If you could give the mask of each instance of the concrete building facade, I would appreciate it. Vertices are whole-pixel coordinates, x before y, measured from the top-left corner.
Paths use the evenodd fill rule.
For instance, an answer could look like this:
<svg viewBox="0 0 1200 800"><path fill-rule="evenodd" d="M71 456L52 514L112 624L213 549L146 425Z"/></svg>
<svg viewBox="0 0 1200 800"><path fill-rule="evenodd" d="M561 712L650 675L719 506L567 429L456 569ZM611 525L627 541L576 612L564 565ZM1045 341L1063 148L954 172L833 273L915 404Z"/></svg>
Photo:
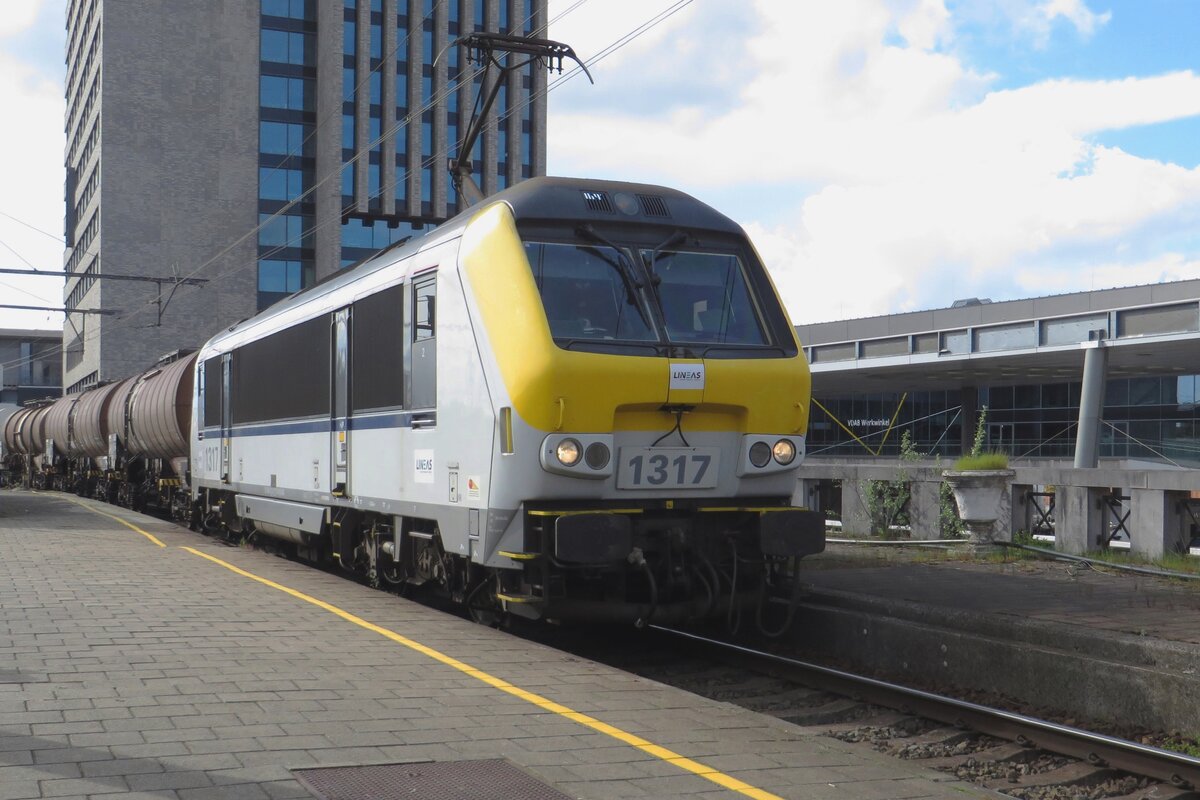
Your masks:
<svg viewBox="0 0 1200 800"><path fill-rule="evenodd" d="M907 429L918 451L953 459L971 447L980 408L987 407L984 444L1016 458L1069 459L1074 456L1088 382L1088 353L1103 353L1103 359L1092 358L1098 455L1103 458L1148 460L1192 468L1200 467L1200 394L1200 279L1000 302L962 301L950 308L798 326L797 330L812 366L814 407L808 439L810 455L861 458L898 455L900 434Z"/></svg>
<svg viewBox="0 0 1200 800"><path fill-rule="evenodd" d="M18 329L0 329L0 405L20 405L29 401L61 395L62 379L60 350L61 336L55 331Z"/></svg>
<svg viewBox="0 0 1200 800"><path fill-rule="evenodd" d="M949 308L797 326L812 371L813 407L796 501L827 512L847 533L871 533L864 490L869 482L901 480L911 490L905 519L914 538L938 538L943 532L942 471L971 448L981 416L984 448L1005 452L1015 473L1001 503L1004 510L993 532L1002 541L1018 531L1054 538L1057 548L1074 553L1121 546L1151 559L1173 551L1200 555L1200 279L999 302L966 299ZM906 433L914 447L901 458L900 442Z"/></svg>
<svg viewBox="0 0 1200 800"><path fill-rule="evenodd" d="M221 0L163 5L155 0L70 0L67 7L66 228L66 308L118 311L114 317L68 313L64 331L63 377L68 393L143 370L165 352L198 345L219 330L365 256L459 211L445 167L466 127L481 78L451 41L474 30L545 34L547 0ZM473 157L476 177L486 194L545 171L545 72L531 66L505 84ZM96 279L103 274L162 278L161 283ZM182 277L203 279L199 286L174 285Z"/></svg>

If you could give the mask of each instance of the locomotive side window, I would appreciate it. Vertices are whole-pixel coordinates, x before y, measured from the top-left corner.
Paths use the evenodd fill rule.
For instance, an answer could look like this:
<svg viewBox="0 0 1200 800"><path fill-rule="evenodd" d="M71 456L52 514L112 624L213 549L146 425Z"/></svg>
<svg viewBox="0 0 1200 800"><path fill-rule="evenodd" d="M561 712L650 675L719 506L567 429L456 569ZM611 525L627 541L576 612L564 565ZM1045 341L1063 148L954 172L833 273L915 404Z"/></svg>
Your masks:
<svg viewBox="0 0 1200 800"><path fill-rule="evenodd" d="M330 414L330 355L329 316L323 315L245 345L234 352L232 405L234 424Z"/></svg>
<svg viewBox="0 0 1200 800"><path fill-rule="evenodd" d="M553 338L561 339L656 341L657 337L649 323L637 289L640 283L625 253L603 245L578 245L532 242L526 242L524 246L543 304Z"/></svg>
<svg viewBox="0 0 1200 800"><path fill-rule="evenodd" d="M650 268L656 286L668 338L672 343L704 343L738 345L767 345L768 341L756 313L740 260L734 255L713 253L654 251L643 250L641 255L644 263Z"/></svg>
<svg viewBox="0 0 1200 800"><path fill-rule="evenodd" d="M414 282L414 327L414 341L420 341L435 337L436 304L436 280L426 280L419 283Z"/></svg>
<svg viewBox="0 0 1200 800"><path fill-rule="evenodd" d="M221 421L221 391L222 381L220 356L214 356L204 362L201 375L203 412L203 428L220 426Z"/></svg>
<svg viewBox="0 0 1200 800"><path fill-rule="evenodd" d="M403 285L398 285L361 299L354 303L351 321L353 331L351 336L352 406L355 412L403 406L403 374L402 347L404 338L403 327Z"/></svg>
<svg viewBox="0 0 1200 800"><path fill-rule="evenodd" d="M413 409L432 408L436 406L437 359L436 346L436 274L424 274L413 279L412 287L411 330L412 340L410 356L410 402Z"/></svg>

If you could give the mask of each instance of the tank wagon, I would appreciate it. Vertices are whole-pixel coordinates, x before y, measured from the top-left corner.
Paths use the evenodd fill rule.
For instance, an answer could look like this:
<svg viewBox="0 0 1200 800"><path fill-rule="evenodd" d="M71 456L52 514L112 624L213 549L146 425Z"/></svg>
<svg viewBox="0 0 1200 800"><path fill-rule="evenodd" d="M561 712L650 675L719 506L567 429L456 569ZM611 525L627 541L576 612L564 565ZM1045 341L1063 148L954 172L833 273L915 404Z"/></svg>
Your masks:
<svg viewBox="0 0 1200 800"><path fill-rule="evenodd" d="M47 400L32 403L18 409L0 411L0 417L3 421L3 451L0 458L6 485L31 485L32 478L40 471L44 460L42 439L46 414L52 401Z"/></svg>
<svg viewBox="0 0 1200 800"><path fill-rule="evenodd" d="M25 410L18 406L10 404L0 404L0 487L17 484L24 472L21 455L15 450L16 432L19 428L19 415L23 415Z"/></svg>
<svg viewBox="0 0 1200 800"><path fill-rule="evenodd" d="M489 623L511 615L555 621L683 622L700 619L757 620L763 629L779 630L794 610L797 560L825 547L821 516L790 504L804 450L810 398L810 374L790 322L759 256L738 224L684 193L653 185L536 177L494 196L420 238L395 246L212 337L196 354L49 407L53 460L40 468L73 487L136 507L151 503L188 517L193 527L234 537L255 536L306 560L331 562L373 583L437 589Z"/></svg>
<svg viewBox="0 0 1200 800"><path fill-rule="evenodd" d="M17 409L4 419L5 473L10 484L22 483L32 487L74 492L141 510L151 505L182 519L190 517L190 501L185 487L195 354L172 353L148 371L125 380Z"/></svg>

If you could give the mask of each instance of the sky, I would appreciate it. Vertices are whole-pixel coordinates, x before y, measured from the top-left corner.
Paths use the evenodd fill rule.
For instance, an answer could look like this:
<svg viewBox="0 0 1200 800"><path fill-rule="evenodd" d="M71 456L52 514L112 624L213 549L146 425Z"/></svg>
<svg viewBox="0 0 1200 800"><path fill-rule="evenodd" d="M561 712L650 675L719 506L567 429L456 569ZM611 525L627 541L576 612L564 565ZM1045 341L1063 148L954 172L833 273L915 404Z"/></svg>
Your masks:
<svg viewBox="0 0 1200 800"><path fill-rule="evenodd" d="M1008 299L1200 277L1200 48L1200 1L1174 0L550 0L551 35L590 61L656 18L660 22L591 65L595 86L579 76L554 87L549 100L549 174L620 179L672 186L696 196L740 223L752 237L796 324L941 307L965 297ZM0 21L0 105L10 123L0 127L0 267L62 269L64 0L7 0ZM59 306L63 289L56 279L0 275L0 302ZM0 310L0 327L59 327L62 315Z"/></svg>

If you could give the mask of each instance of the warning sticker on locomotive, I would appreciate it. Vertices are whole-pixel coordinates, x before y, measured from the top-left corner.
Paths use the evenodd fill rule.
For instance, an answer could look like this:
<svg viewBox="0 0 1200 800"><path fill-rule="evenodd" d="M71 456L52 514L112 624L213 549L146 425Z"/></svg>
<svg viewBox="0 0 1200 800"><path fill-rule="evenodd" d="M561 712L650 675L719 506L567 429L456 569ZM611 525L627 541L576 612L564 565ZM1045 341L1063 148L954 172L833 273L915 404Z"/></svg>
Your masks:
<svg viewBox="0 0 1200 800"><path fill-rule="evenodd" d="M719 462L719 448L626 448L620 449L617 483L618 489L713 488L717 485Z"/></svg>
<svg viewBox="0 0 1200 800"><path fill-rule="evenodd" d="M670 367L671 373L669 390L703 390L705 385L705 368L703 363L689 364L680 364L672 363Z"/></svg>
<svg viewBox="0 0 1200 800"><path fill-rule="evenodd" d="M414 482L418 483L431 484L435 482L434 471L435 473L435 465L434 450L430 449L414 450Z"/></svg>
<svg viewBox="0 0 1200 800"><path fill-rule="evenodd" d="M480 482L480 478L477 476L468 476L467 483L467 495L468 499L477 499L481 496Z"/></svg>

